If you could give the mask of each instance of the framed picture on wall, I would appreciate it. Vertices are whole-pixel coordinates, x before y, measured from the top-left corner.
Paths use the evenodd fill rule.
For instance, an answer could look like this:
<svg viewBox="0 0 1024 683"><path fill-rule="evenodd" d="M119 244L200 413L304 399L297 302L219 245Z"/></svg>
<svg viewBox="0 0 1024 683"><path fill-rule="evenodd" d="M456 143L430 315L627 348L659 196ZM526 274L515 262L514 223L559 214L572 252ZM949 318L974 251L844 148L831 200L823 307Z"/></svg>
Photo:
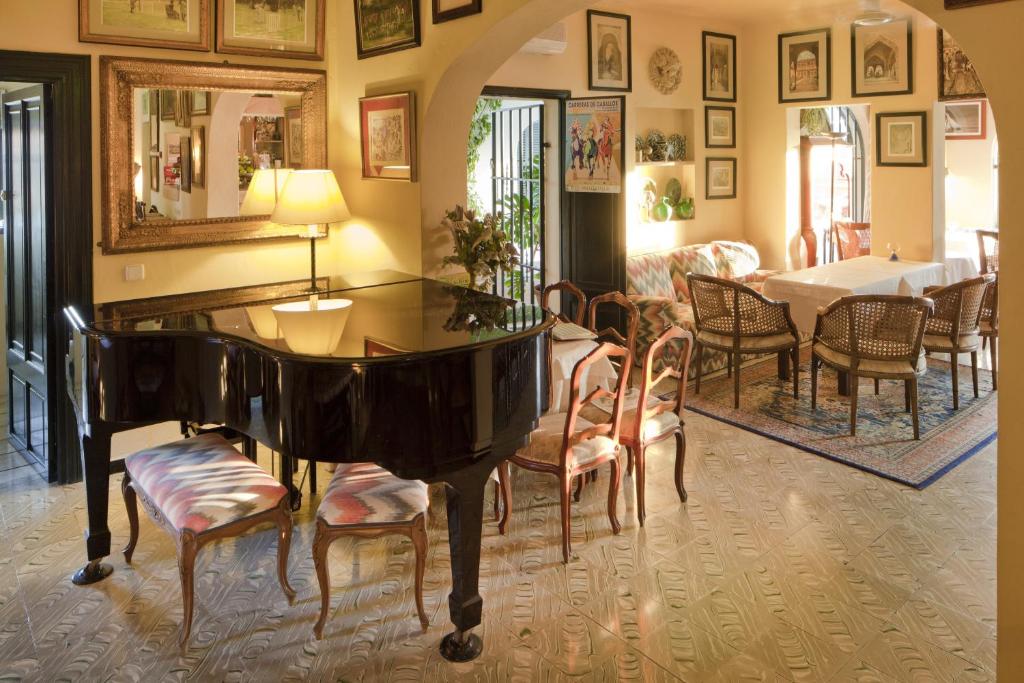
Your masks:
<svg viewBox="0 0 1024 683"><path fill-rule="evenodd" d="M159 90L159 108L161 120L174 121L176 117L178 99L176 90Z"/></svg>
<svg viewBox="0 0 1024 683"><path fill-rule="evenodd" d="M285 129L284 133L285 147L285 165L290 168L301 169L304 151L302 129L301 107L290 107L285 109Z"/></svg>
<svg viewBox="0 0 1024 683"><path fill-rule="evenodd" d="M419 5L419 0L354 0L357 47L357 57L361 59L420 46L421 40Z"/></svg>
<svg viewBox="0 0 1024 683"><path fill-rule="evenodd" d="M161 187L161 182L160 182L162 171L161 172L160 155L159 150L151 150L149 157L149 163L150 189L155 192L159 192Z"/></svg>
<svg viewBox="0 0 1024 683"><path fill-rule="evenodd" d="M158 149L160 137L160 102L159 91L155 90L150 90L147 94L147 98L149 102L149 131L150 135L149 140L150 149Z"/></svg>
<svg viewBox="0 0 1024 683"><path fill-rule="evenodd" d="M193 116L209 115L210 99L210 91L191 91L190 96L190 111Z"/></svg>
<svg viewBox="0 0 1024 683"><path fill-rule="evenodd" d="M707 157L706 162L706 199L710 200L717 199L732 199L737 197L737 158L721 158Z"/></svg>
<svg viewBox="0 0 1024 683"><path fill-rule="evenodd" d="M910 17L895 19L887 24L872 26L851 25L851 73L852 95L856 97L899 95L912 93L914 85L913 63L913 23Z"/></svg>
<svg viewBox="0 0 1024 683"><path fill-rule="evenodd" d="M987 136L987 104L985 100L948 103L944 105L945 113L945 140L984 140Z"/></svg>
<svg viewBox="0 0 1024 683"><path fill-rule="evenodd" d="M199 188L205 188L206 151L205 138L205 126L198 126L191 129L191 171L190 176L192 185Z"/></svg>
<svg viewBox="0 0 1024 683"><path fill-rule="evenodd" d="M737 102L736 74L736 36L705 31L702 33L703 83L703 99L709 101Z"/></svg>
<svg viewBox="0 0 1024 683"><path fill-rule="evenodd" d="M565 128L566 134L564 157L566 164L564 179L567 192L603 193L621 193L625 163L622 134L625 129L625 96L567 99Z"/></svg>
<svg viewBox="0 0 1024 683"><path fill-rule="evenodd" d="M831 30L827 28L778 35L778 103L831 100L831 70L832 66L831 43Z"/></svg>
<svg viewBox="0 0 1024 683"><path fill-rule="evenodd" d="M471 15L482 13L482 0L433 0L432 5L432 22L436 24Z"/></svg>
<svg viewBox="0 0 1024 683"><path fill-rule="evenodd" d="M164 2L137 0L79 0L79 41L86 42L205 51L209 51L211 46L210 34L211 0L168 0Z"/></svg>
<svg viewBox="0 0 1024 683"><path fill-rule="evenodd" d="M324 53L325 0L293 0L277 2L254 2L250 0L217 0L216 51L222 53L280 57L300 59L322 60Z"/></svg>
<svg viewBox="0 0 1024 683"><path fill-rule="evenodd" d="M631 19L628 15L617 14L593 10L587 10L588 28L588 61L589 90L630 92L632 88Z"/></svg>
<svg viewBox="0 0 1024 683"><path fill-rule="evenodd" d="M876 154L878 166L905 167L923 167L928 165L927 144L927 112L878 113L876 117Z"/></svg>
<svg viewBox="0 0 1024 683"><path fill-rule="evenodd" d="M1006 0L944 0L944 8L948 10L957 9L981 5L1008 1Z"/></svg>
<svg viewBox="0 0 1024 683"><path fill-rule="evenodd" d="M938 65L938 100L945 101L964 99L978 99L986 97L983 85L971 61L951 36L940 28L937 31Z"/></svg>
<svg viewBox="0 0 1024 683"><path fill-rule="evenodd" d="M360 99L360 123L363 178L369 178L413 181L417 180L415 149L416 145L415 126L415 92L403 92Z"/></svg>
<svg viewBox="0 0 1024 683"><path fill-rule="evenodd" d="M710 148L736 148L735 125L736 112L735 107L719 106L705 106L705 147Z"/></svg>
<svg viewBox="0 0 1024 683"><path fill-rule="evenodd" d="M192 175L191 171L192 149L191 136L181 136L180 141L180 188L182 192L190 193L192 188Z"/></svg>

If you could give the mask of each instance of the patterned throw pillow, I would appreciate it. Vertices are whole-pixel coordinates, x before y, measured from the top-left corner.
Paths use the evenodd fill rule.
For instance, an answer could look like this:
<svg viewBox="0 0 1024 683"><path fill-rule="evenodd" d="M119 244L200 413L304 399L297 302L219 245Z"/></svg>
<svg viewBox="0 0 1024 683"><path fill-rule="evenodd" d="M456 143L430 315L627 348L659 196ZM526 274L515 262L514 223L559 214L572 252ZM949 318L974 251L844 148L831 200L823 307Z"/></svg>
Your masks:
<svg viewBox="0 0 1024 683"><path fill-rule="evenodd" d="M666 257L662 254L647 254L636 256L631 256L626 260L627 294L659 297L676 298L675 292Z"/></svg>
<svg viewBox="0 0 1024 683"><path fill-rule="evenodd" d="M720 277L739 281L743 281L758 269L760 264L757 249L752 245L744 242L724 241L717 241L712 243L712 247L715 253L715 259L718 266Z"/></svg>
<svg viewBox="0 0 1024 683"><path fill-rule="evenodd" d="M718 273L713 253L710 245L692 245L672 251L670 258L670 268L672 283L680 301L689 302L691 297L686 281L686 274L693 273L717 276Z"/></svg>

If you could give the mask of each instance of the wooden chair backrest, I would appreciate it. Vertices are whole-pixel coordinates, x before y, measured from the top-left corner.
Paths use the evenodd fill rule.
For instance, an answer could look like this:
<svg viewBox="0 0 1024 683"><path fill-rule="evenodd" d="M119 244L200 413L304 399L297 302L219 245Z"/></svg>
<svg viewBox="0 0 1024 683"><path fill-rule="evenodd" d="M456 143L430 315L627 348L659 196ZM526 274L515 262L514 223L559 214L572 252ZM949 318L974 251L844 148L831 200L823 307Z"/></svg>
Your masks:
<svg viewBox="0 0 1024 683"><path fill-rule="evenodd" d="M946 336L954 341L959 336L976 332L979 328L983 305L987 290L995 282L995 275L990 273L974 278L968 279L943 287L929 291L926 295L935 302L934 313L927 322L926 334Z"/></svg>
<svg viewBox="0 0 1024 683"><path fill-rule="evenodd" d="M698 332L705 331L720 335L732 337L736 347L740 346L740 338L770 336L787 332L798 335L795 325L792 320L788 302L771 301L755 290L740 282L712 276L689 273L687 279L694 316L694 325Z"/></svg>
<svg viewBox="0 0 1024 683"><path fill-rule="evenodd" d="M557 319L563 322L572 322L582 327L587 306L586 297L584 293L570 281L563 280L552 284L544 288L541 300L541 304L543 309L555 315ZM556 314L552 312L549 304L551 295L556 292L561 293L567 293L575 299L576 306L574 315L571 319L564 311Z"/></svg>
<svg viewBox="0 0 1024 683"><path fill-rule="evenodd" d="M980 271L981 274L993 273L998 272L999 236L998 231L978 230L976 234L978 242Z"/></svg>
<svg viewBox="0 0 1024 683"><path fill-rule="evenodd" d="M625 347L607 342L601 344L576 364L571 377L571 393L562 440L561 464L565 467L572 452L572 447L588 439L598 436L605 436L617 442L619 437L624 397L628 387L631 364L629 361L630 353ZM605 358L619 360L612 364L618 371L614 391L598 386L585 396L581 395L582 382L588 370L596 363ZM605 397L613 399L613 408L608 422L596 424L583 430L576 432L576 424L580 411L597 400Z"/></svg>
<svg viewBox="0 0 1024 683"><path fill-rule="evenodd" d="M685 405L688 372L694 341L692 333L677 326L670 326L664 330L648 349L644 355L637 407L637 418L634 422L634 432L631 436L637 444L641 442L647 420L672 409L682 419ZM654 386L670 376L678 380L677 393L675 402L661 402L651 408L647 408L647 401ZM670 342L677 339L683 341L683 348L679 356L679 362L677 366L666 364L660 373L655 376L653 372L658 357L662 355L664 347Z"/></svg>
<svg viewBox="0 0 1024 683"><path fill-rule="evenodd" d="M930 298L896 295L856 295L839 298L819 311L815 330L814 341L856 359L906 361L917 364L927 320L934 309L934 303Z"/></svg>
<svg viewBox="0 0 1024 683"><path fill-rule="evenodd" d="M631 363L635 356L636 340L639 322L639 310L636 305L620 292L614 291L592 297L588 306L588 320L587 327L598 336L599 341L614 340L615 343L625 346L629 352L628 362ZM599 307L606 304L619 306L624 310L626 318L626 335L625 337L616 329L610 326L598 331L596 319Z"/></svg>
<svg viewBox="0 0 1024 683"><path fill-rule="evenodd" d="M838 261L846 260L870 254L871 234L871 223L836 221L832 223L833 243L837 253Z"/></svg>

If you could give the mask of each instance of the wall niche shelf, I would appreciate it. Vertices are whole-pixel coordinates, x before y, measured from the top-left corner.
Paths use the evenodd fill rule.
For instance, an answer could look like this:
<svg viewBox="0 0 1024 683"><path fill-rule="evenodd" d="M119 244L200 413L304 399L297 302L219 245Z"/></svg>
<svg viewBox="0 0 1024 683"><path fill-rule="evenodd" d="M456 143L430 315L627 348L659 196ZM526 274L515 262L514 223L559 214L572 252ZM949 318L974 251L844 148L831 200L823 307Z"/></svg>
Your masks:
<svg viewBox="0 0 1024 683"><path fill-rule="evenodd" d="M695 165L695 162L691 160L677 160L675 161L656 161L636 162L635 165L638 168L649 168L668 167L691 166Z"/></svg>

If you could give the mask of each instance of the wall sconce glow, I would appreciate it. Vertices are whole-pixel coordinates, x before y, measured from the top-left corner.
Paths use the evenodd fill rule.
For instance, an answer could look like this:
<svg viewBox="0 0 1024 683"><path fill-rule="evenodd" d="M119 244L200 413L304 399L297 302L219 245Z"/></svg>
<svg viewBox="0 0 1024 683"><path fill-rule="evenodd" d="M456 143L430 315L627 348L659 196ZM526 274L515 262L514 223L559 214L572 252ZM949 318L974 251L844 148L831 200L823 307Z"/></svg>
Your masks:
<svg viewBox="0 0 1024 683"><path fill-rule="evenodd" d="M285 303L273 306L272 310L283 337L291 350L297 353L313 355L329 355L335 350L341 338L353 304L351 299L332 299L320 300L314 295L307 300Z"/></svg>

